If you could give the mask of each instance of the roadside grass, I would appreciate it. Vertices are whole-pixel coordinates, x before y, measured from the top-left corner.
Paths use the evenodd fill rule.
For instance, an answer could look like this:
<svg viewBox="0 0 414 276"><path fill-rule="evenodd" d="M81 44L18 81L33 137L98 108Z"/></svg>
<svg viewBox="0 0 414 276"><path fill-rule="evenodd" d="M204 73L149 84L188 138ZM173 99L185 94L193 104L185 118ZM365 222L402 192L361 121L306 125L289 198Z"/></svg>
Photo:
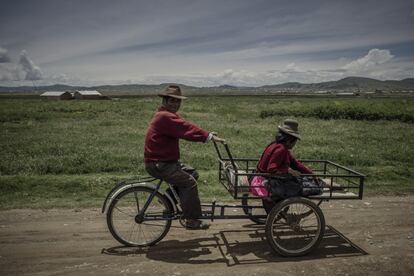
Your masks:
<svg viewBox="0 0 414 276"><path fill-rule="evenodd" d="M320 100L318 103L314 102L313 103L296 101L285 102L276 107L271 110L265 110L261 111L260 116L262 118L281 115L291 115L303 117L312 117L322 119L339 119L362 120L376 121L379 120L390 120L410 123L414 123L414 106L410 100L400 99L375 100L363 98L350 98L347 100L342 100L338 101L330 99L331 100Z"/></svg>
<svg viewBox="0 0 414 276"><path fill-rule="evenodd" d="M158 97L126 98L109 101L45 101L34 99L0 99L0 209L19 208L86 207L99 206L112 186L123 179L129 179L145 174L143 163L143 145L147 125L160 100ZM339 98L307 98L295 97L285 98L261 96L241 97L192 97L183 103L181 114L187 119L210 131L216 131L228 141L234 156L259 158L264 148L273 138L278 124L288 117L297 119L300 124L300 131L303 138L294 149L297 158L310 159L327 159L352 168L367 175L365 192L369 194L405 194L414 192L413 178L414 174L414 124L394 120L376 120L322 119L295 115L294 109L289 114L289 106L301 106L308 108L325 104L349 105L357 99ZM218 182L216 154L212 145L182 141L181 146L181 160L197 168L200 173L199 191L203 202L215 199L227 201L232 199ZM409 115L414 106L414 99L393 99L392 106L402 114ZM360 106L367 105L367 109L376 109L387 104L391 99L361 99ZM278 110L285 107L283 114L260 118L262 111Z"/></svg>

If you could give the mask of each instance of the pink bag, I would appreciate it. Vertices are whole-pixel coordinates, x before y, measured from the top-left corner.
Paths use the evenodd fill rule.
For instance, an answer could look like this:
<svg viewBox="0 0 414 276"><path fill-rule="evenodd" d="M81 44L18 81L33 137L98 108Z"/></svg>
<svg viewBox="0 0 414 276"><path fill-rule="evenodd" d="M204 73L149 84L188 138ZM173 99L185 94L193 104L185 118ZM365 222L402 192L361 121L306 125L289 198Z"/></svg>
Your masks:
<svg viewBox="0 0 414 276"><path fill-rule="evenodd" d="M264 185L266 180L267 179L261 176L254 176L250 184L250 191L253 195L261 197L267 197L270 195Z"/></svg>

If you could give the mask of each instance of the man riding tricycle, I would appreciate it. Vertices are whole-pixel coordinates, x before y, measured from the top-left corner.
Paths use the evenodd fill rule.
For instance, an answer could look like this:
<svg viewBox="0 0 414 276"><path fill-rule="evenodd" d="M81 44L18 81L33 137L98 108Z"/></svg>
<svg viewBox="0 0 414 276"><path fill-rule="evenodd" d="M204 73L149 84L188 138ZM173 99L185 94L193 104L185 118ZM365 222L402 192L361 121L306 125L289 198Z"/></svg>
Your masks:
<svg viewBox="0 0 414 276"><path fill-rule="evenodd" d="M260 159L250 158L234 158L227 143L213 132L208 132L185 120L176 113L184 99L178 86L171 85L161 95L163 104L155 114L149 126L145 142L145 167L150 176L119 183L108 194L104 202L102 210L106 215L108 228L115 239L126 246L151 246L162 240L168 232L173 220L178 220L187 230L208 229L209 225L205 220L226 219L249 219L258 224L265 225L266 238L272 249L283 256L300 256L308 253L317 247L325 232L325 221L323 213L319 206L324 201L336 199L362 199L363 191L364 175L333 162L325 160L295 160L291 150L300 138L297 121L293 120L285 120L278 128L278 133L274 141L266 147ZM219 181L235 200L241 200L241 205L212 203L201 205L198 195L197 183L198 175L194 169L179 162L179 139L201 142L212 141L218 156L219 169L218 171ZM242 214L225 214L229 208L243 210Z"/></svg>

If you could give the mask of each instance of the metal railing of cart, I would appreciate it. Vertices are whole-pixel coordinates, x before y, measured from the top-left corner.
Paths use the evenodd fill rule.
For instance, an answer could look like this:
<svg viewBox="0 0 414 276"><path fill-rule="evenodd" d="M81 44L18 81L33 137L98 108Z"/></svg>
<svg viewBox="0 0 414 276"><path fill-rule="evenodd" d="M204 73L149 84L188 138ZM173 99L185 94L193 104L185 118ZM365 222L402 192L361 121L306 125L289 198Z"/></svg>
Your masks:
<svg viewBox="0 0 414 276"><path fill-rule="evenodd" d="M300 161L312 170L315 174L302 174L302 176L308 176L317 177L323 180L326 184L323 189L323 193L319 195L307 196L308 198L321 200L342 199L362 199L364 188L364 175L356 171L328 160L316 160L304 159ZM256 165L259 159L251 158L234 158L226 142L222 144L226 155L223 155L223 151L219 148L219 144L213 143L218 154L219 176L219 182L224 186L234 199L240 199L247 194L249 199L262 198L251 194L250 180L255 176L272 177L278 177L270 174L256 172ZM255 189L260 188L256 186Z"/></svg>

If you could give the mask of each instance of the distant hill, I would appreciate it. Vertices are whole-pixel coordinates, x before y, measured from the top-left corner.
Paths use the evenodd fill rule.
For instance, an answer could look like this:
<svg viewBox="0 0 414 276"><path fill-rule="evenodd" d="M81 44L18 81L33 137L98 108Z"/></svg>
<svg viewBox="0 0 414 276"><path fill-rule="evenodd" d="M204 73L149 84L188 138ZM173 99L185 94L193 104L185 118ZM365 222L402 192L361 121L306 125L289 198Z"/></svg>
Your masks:
<svg viewBox="0 0 414 276"><path fill-rule="evenodd" d="M381 81L375 79L359 77L348 77L335 81L324 82L318 83L304 84L295 82L269 86L264 86L265 88L270 89L296 89L300 91L330 90L335 91L369 91L374 91L378 90L385 91L395 91L410 90L414 90L414 78L405 79L400 81L392 80Z"/></svg>
<svg viewBox="0 0 414 276"><path fill-rule="evenodd" d="M408 79L404 79L399 82L401 82L405 84L414 86L414 78L406 78Z"/></svg>
<svg viewBox="0 0 414 276"><path fill-rule="evenodd" d="M230 94L264 94L282 92L305 92L309 93L322 91L329 92L373 92L377 91L390 92L394 92L409 91L414 92L414 78L409 78L401 80L389 80L383 81L369 78L357 77L348 77L336 81L332 81L316 83L305 84L297 82L289 82L281 84L271 85L267 85L259 87L241 87L229 85L224 85L212 87L199 87L180 85L187 95ZM57 84L56 85L32 87L28 86L14 87L0 87L0 92L12 92L40 94L46 91L63 91L86 90L97 90L104 94L111 95L154 95L162 91L169 83L163 83L165 84L153 85L129 84L130 85L109 85L85 87L83 86L73 86Z"/></svg>

